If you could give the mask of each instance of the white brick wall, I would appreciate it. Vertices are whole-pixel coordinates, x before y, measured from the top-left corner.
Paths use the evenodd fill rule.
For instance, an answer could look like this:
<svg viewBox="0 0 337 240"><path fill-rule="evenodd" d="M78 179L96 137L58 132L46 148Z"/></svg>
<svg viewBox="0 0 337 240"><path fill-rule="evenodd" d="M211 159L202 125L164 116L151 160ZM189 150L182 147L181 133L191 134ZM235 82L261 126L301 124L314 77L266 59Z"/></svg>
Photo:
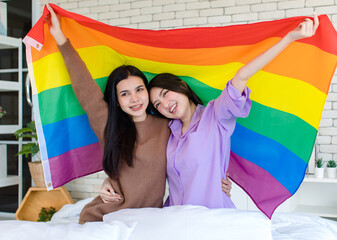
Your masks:
<svg viewBox="0 0 337 240"><path fill-rule="evenodd" d="M314 10L319 14L327 14L332 21L335 27L337 27L337 0L208 0L122 0L53 0L52 2L69 11L72 11L112 25L125 27L149 29L163 29L202 26L222 26L236 24L241 24L296 16L311 15ZM323 112L317 139L317 148L318 156L326 160L333 159L337 161L337 76L335 74ZM88 197L96 196L100 190L100 185L106 176L103 172L74 180L66 185L72 196L76 200ZM47 3L47 0L42 0L41 4Z"/></svg>

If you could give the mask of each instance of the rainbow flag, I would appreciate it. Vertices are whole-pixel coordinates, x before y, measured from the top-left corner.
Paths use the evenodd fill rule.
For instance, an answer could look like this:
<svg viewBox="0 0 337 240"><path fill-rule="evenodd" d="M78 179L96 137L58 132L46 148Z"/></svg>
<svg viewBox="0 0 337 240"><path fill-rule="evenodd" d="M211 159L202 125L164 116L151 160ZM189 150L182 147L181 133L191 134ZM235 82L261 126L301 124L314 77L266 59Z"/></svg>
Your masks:
<svg viewBox="0 0 337 240"><path fill-rule="evenodd" d="M302 182L314 144L323 108L337 61L337 34L326 14L320 18L320 25L315 36L294 42L274 60L250 79L247 86L251 89L252 108L249 117L237 120L236 128L232 137L231 158L229 169L231 178L247 192L260 210L270 217L278 205L294 194ZM166 30L145 30L114 27L65 10L55 5L51 5L56 13L60 15L62 29L84 61L97 84L104 90L107 77L113 69L123 64L134 65L143 71L149 79L159 73L168 72L178 75L189 84L205 103L217 97L240 67L273 45L302 21L305 17L296 17L274 21L224 27L212 27ZM87 115L80 106L73 92L68 74L61 55L44 19L48 12L45 8L42 16L25 38L28 66L33 88L33 96L34 110L47 188L52 189L58 187L73 179L102 170L102 154L97 138L89 126Z"/></svg>

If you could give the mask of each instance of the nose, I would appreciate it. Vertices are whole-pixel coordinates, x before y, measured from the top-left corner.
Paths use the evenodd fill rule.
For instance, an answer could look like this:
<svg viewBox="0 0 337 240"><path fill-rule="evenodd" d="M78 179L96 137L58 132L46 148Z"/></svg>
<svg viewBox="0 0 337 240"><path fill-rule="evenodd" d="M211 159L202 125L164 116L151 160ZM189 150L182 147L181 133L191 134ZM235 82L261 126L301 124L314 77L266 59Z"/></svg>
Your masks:
<svg viewBox="0 0 337 240"><path fill-rule="evenodd" d="M131 102L137 102L139 98L138 97L136 93L132 93L131 96Z"/></svg>
<svg viewBox="0 0 337 240"><path fill-rule="evenodd" d="M167 108L169 107L169 101L165 99L164 99L162 104L163 104L164 107Z"/></svg>

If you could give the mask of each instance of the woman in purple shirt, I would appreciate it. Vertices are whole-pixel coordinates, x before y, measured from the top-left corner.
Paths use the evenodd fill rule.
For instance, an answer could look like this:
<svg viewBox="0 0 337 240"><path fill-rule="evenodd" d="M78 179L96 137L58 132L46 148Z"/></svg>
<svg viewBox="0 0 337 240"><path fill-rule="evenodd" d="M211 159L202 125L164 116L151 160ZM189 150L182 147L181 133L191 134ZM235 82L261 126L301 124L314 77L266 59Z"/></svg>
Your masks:
<svg viewBox="0 0 337 240"><path fill-rule="evenodd" d="M276 44L241 68L227 85L219 97L211 102L205 107L197 96L186 83L174 75L165 73L157 75L149 84L150 98L157 111L163 116L172 120L170 124L171 134L167 148L167 175L169 187L169 198L166 205L183 205L188 204L205 206L209 208L235 208L234 204L228 196L221 191L221 179L225 178L230 156L230 138L234 130L236 122L236 117L247 117L251 107L249 96L250 91L246 86L248 79L271 61L293 41L304 38L313 36L319 24L318 17L314 14L314 22L310 19L305 19L297 28L290 32Z"/></svg>

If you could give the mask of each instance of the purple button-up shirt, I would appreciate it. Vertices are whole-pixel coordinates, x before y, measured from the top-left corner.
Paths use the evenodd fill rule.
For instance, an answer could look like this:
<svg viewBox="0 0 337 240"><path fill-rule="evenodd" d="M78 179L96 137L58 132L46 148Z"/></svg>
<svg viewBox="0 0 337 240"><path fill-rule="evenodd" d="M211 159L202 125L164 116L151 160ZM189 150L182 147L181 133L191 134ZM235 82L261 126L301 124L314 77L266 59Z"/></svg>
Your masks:
<svg viewBox="0 0 337 240"><path fill-rule="evenodd" d="M218 98L209 102L207 106L198 105L192 119L188 130L182 136L182 122L179 120L172 120L170 127L172 132L167 147L167 175L169 187L169 198L165 205L201 205L210 208L235 208L234 204L228 196L222 191L221 180L225 178L230 156L230 138L234 130L236 122L236 117L247 117L251 107L251 102L249 98L250 90L246 87L242 94L229 82L226 87Z"/></svg>

